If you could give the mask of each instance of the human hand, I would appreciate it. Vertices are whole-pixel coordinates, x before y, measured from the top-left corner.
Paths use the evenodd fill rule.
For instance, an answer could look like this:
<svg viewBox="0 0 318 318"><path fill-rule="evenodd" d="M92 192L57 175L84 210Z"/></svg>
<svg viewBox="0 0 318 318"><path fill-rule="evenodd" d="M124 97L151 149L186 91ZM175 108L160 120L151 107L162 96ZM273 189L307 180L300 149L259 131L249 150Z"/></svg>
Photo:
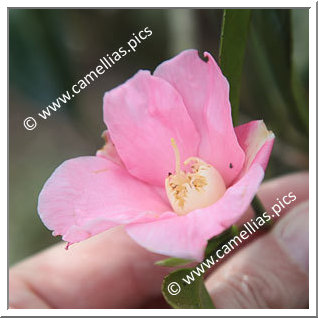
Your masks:
<svg viewBox="0 0 318 318"><path fill-rule="evenodd" d="M161 285L163 278L171 269L157 266L153 263L165 257L147 251L131 240L122 228L115 228L70 247L69 251L65 251L61 243L27 259L12 267L9 274L9 303L11 308L168 308L161 295ZM294 204L287 207L267 234L258 237L228 257L210 273L206 280L206 286L211 295L216 308L308 308L308 260L309 256L308 241L308 173L298 173L265 182L258 193L267 211L281 197L292 190L298 196ZM250 208L240 221L241 225L253 216L253 212Z"/></svg>

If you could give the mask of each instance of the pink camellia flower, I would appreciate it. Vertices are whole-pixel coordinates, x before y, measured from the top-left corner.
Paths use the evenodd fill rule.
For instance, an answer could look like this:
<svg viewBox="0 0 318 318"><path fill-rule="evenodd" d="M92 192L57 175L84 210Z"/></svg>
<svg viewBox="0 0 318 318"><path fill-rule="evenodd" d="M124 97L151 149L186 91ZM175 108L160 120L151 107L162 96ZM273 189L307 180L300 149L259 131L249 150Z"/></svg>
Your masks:
<svg viewBox="0 0 318 318"><path fill-rule="evenodd" d="M202 260L208 239L219 234L237 221L247 209L263 178L274 140L274 134L267 130L263 121L253 121L235 128L232 124L229 97L229 85L218 66L209 53L204 54L208 61L203 61L196 50L187 50L158 66L153 75L148 71L142 70L126 82L106 93L104 97L104 120L109 130L103 134L106 145L94 155L68 160L58 167L46 183L39 196L38 211L43 222L56 235L61 235L69 244L76 243L115 226L123 225L130 237L147 249L165 255L198 260Z"/></svg>

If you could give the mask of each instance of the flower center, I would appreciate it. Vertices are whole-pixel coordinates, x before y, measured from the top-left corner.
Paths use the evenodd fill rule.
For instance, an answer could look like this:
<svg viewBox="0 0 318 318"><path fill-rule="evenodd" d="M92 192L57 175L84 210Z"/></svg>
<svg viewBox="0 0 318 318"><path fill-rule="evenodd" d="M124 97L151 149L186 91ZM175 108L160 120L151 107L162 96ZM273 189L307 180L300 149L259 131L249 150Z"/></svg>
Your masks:
<svg viewBox="0 0 318 318"><path fill-rule="evenodd" d="M165 180L165 185L167 196L174 211L179 215L184 215L196 209L206 207L213 204L222 197L226 190L225 184L221 175L213 166L196 157L191 157L184 161L185 167L191 163L189 172L181 170L179 150L173 138L170 140L175 153L176 163L175 175L170 173Z"/></svg>

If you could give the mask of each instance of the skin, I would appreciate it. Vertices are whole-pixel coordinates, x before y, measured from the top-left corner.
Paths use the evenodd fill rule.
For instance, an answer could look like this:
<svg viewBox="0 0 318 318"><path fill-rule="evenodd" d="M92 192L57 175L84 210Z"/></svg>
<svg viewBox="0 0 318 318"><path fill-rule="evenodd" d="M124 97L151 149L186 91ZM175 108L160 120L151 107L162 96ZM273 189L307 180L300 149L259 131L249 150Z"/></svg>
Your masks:
<svg viewBox="0 0 318 318"><path fill-rule="evenodd" d="M166 258L160 255L151 253L139 246L119 227L103 233L70 247L69 251L64 251L65 243L56 245L17 264L10 269L9 278L9 308L168 308L161 295L161 285L163 278L171 269L153 265L155 261ZM278 218L270 231L260 235L260 233L232 253L210 272L206 280L206 286L217 308L308 308L308 174L303 172L278 178L264 183L258 192L267 212L278 199L292 191L297 195L297 200L284 209L284 213ZM243 224L253 216L253 211L249 209L239 223Z"/></svg>

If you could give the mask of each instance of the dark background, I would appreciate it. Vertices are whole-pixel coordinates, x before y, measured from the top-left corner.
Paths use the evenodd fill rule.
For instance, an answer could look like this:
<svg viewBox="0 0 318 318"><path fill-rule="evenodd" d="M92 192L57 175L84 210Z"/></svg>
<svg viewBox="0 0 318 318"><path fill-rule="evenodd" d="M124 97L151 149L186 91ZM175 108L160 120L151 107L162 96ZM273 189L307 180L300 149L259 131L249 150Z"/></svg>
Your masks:
<svg viewBox="0 0 318 318"><path fill-rule="evenodd" d="M102 118L102 99L104 92L122 83L140 69L153 70L158 64L188 48L197 48L200 52L209 51L217 60L223 10L207 9L90 9L53 10L49 9L9 9L9 16L9 235L9 260L11 264L57 241L41 222L37 214L37 197L44 183L58 165L67 159L83 155L92 155L104 144L100 136L105 127ZM268 127L273 130L277 137L266 177L270 178L290 172L308 169L308 10L303 9L287 10L253 10L243 72L239 124L254 119L263 119ZM47 120L40 120L37 129L28 132L23 126L23 120L31 115L38 119L37 113L48 105L99 64L99 58L124 46L134 32L144 29L147 25L154 33L139 45L135 53L128 54Z"/></svg>

